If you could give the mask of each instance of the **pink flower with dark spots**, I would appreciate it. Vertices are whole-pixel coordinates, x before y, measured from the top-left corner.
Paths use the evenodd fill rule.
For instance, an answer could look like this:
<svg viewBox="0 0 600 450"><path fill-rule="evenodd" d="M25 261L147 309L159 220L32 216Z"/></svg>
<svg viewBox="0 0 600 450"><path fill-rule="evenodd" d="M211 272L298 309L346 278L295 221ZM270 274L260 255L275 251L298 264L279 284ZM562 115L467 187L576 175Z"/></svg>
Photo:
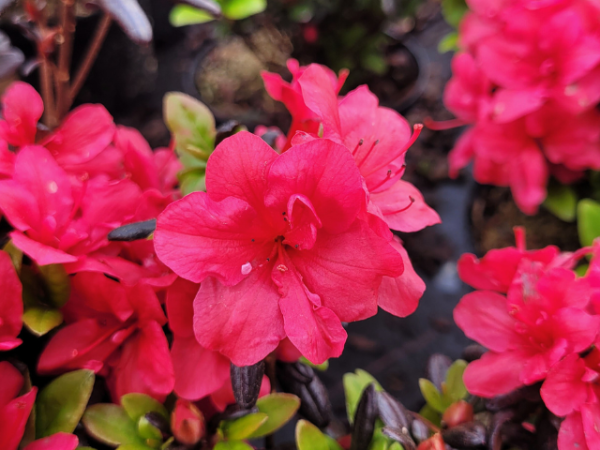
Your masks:
<svg viewBox="0 0 600 450"><path fill-rule="evenodd" d="M340 322L360 320L376 314L378 293L383 277L398 277L403 271L402 258L387 240L376 234L358 215L364 207L364 194L361 177L352 157L345 147L328 140L317 140L296 146L279 155L257 136L243 132L223 141L211 156L207 166L207 193L193 193L171 205L159 216L154 241L158 257L181 277L201 285L194 302L194 328L197 340L203 348L222 353L238 366L253 365L276 349L280 341L287 337L302 354L314 363L320 363L341 353L347 335Z"/></svg>

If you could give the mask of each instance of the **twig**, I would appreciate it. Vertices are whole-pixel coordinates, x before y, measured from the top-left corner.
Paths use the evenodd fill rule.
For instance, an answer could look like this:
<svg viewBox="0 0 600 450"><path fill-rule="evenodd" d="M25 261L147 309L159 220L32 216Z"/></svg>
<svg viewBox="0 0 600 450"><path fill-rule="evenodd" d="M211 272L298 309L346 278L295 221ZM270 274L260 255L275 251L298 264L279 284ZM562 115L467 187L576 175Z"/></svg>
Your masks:
<svg viewBox="0 0 600 450"><path fill-rule="evenodd" d="M52 73L50 61L48 59L47 55L40 53L41 62L40 65L40 82L44 106L44 122L50 129L57 125L55 110L54 98L52 86Z"/></svg>
<svg viewBox="0 0 600 450"><path fill-rule="evenodd" d="M75 8L74 0L62 0L61 21L61 29L62 42L59 48L59 53L58 70L56 76L57 80L57 114L59 122L65 116L70 105L70 88L69 84L70 80L70 68L72 55L73 41L73 37L76 25Z"/></svg>
<svg viewBox="0 0 600 450"><path fill-rule="evenodd" d="M95 61L102 44L109 30L112 20L109 15L105 14L102 18L98 26L85 56L85 58L78 70L70 90L67 109L69 108L82 87Z"/></svg>

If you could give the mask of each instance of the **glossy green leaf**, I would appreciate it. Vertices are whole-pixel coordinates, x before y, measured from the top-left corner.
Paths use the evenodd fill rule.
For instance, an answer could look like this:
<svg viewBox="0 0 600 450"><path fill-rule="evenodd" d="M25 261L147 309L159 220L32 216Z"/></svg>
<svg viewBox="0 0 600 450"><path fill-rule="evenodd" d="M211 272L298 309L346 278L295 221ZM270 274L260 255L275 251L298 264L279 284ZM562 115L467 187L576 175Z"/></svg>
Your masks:
<svg viewBox="0 0 600 450"><path fill-rule="evenodd" d="M450 51L454 51L458 50L458 33L456 32L449 33L441 39L438 45L438 53L445 53Z"/></svg>
<svg viewBox="0 0 600 450"><path fill-rule="evenodd" d="M380 433L375 435L374 436L369 446L369 450L387 450L390 442L390 439L384 436Z"/></svg>
<svg viewBox="0 0 600 450"><path fill-rule="evenodd" d="M456 360L450 367L446 375L445 390L445 394L450 398L452 403L465 398L468 393L463 380L463 375L468 363L463 360Z"/></svg>
<svg viewBox="0 0 600 450"><path fill-rule="evenodd" d="M299 360L301 363L320 371L326 371L329 367L329 360L327 360L321 364L315 364L311 362L303 356L301 356Z"/></svg>
<svg viewBox="0 0 600 450"><path fill-rule="evenodd" d="M70 292L70 281L69 276L62 264L50 264L52 265L38 266L46 289L48 303L56 308L60 308L65 305L69 298Z"/></svg>
<svg viewBox="0 0 600 450"><path fill-rule="evenodd" d="M267 5L267 0L220 0L219 3L221 4L223 15L228 18L234 20L241 20L264 11Z"/></svg>
<svg viewBox="0 0 600 450"><path fill-rule="evenodd" d="M431 422L433 424L437 426L441 426L441 414L435 410L428 404L427 404L420 410L419 414L424 418Z"/></svg>
<svg viewBox="0 0 600 450"><path fill-rule="evenodd" d="M169 414L165 407L160 403L151 397L147 395L139 393L131 393L121 396L121 405L133 422L137 423L140 419L148 413L153 412L157 413L169 421Z"/></svg>
<svg viewBox="0 0 600 450"><path fill-rule="evenodd" d="M199 159L207 160L214 149L214 145L216 134L215 121L214 117L208 108L203 103L188 95L176 92L166 93L164 100L164 113L165 121L175 140L176 151L181 154L190 154Z"/></svg>
<svg viewBox="0 0 600 450"><path fill-rule="evenodd" d="M226 420L221 423L220 428L225 438L229 440L241 440L249 438L259 427L267 422L268 418L267 414L260 412L257 413L249 414L234 420Z"/></svg>
<svg viewBox="0 0 600 450"><path fill-rule="evenodd" d="M183 171L178 174L178 178L180 182L180 189L183 195L187 195L192 192L204 191L206 190L205 175L205 169L197 169L195 170L189 170Z"/></svg>
<svg viewBox="0 0 600 450"><path fill-rule="evenodd" d="M170 11L169 20L172 26L179 27L209 22L216 19L214 17L205 11L193 7L188 5L177 5Z"/></svg>
<svg viewBox="0 0 600 450"><path fill-rule="evenodd" d="M376 390L383 391L383 389L376 379L364 370L358 369L353 373L346 373L343 377L343 381L346 400L346 407L348 418L352 425L357 406L363 391L369 384L374 383Z"/></svg>
<svg viewBox="0 0 600 450"><path fill-rule="evenodd" d="M404 450L403 446L398 442L394 442L389 446L388 450Z"/></svg>
<svg viewBox="0 0 600 450"><path fill-rule="evenodd" d="M451 402L443 398L442 394L438 390L434 384L429 380L422 378L419 381L420 390L428 405L429 405L435 410L441 413L445 411Z"/></svg>
<svg viewBox="0 0 600 450"><path fill-rule="evenodd" d="M574 189L572 187L555 183L553 183L548 186L547 196L542 205L560 219L567 222L575 221L577 205L577 196Z"/></svg>
<svg viewBox="0 0 600 450"><path fill-rule="evenodd" d="M442 11L444 18L449 24L457 29L464 15L468 10L465 0L442 0Z"/></svg>
<svg viewBox="0 0 600 450"><path fill-rule="evenodd" d="M94 404L85 411L82 421L89 435L97 440L108 445L115 446L129 444L145 445L144 441L137 435L137 426L129 417L124 409L118 405L110 404Z"/></svg>
<svg viewBox="0 0 600 450"><path fill-rule="evenodd" d="M38 395L36 401L36 438L43 438L59 432L70 433L74 431L84 412L92 391L95 379L94 372L89 370L78 370L58 377L45 387Z"/></svg>
<svg viewBox="0 0 600 450"><path fill-rule="evenodd" d="M138 420L137 425L138 434L141 438L146 439L154 440L162 443L162 434L159 429L150 423L145 417L142 417Z"/></svg>
<svg viewBox="0 0 600 450"><path fill-rule="evenodd" d="M247 438L251 439L256 438L271 434L279 429L293 417L297 411L300 405L300 400L296 395L281 393L275 393L259 398L256 404L259 412L266 414L268 419Z"/></svg>
<svg viewBox="0 0 600 450"><path fill-rule="evenodd" d="M213 450L254 450L253 447L246 443L241 441L222 441L217 443Z"/></svg>
<svg viewBox="0 0 600 450"><path fill-rule="evenodd" d="M138 444L129 444L121 445L116 449L119 450L155 450L156 447L151 447L147 445L140 443Z"/></svg>
<svg viewBox="0 0 600 450"><path fill-rule="evenodd" d="M313 424L305 420L299 420L296 426L296 443L298 450L342 450L341 446L332 438L324 434Z"/></svg>
<svg viewBox="0 0 600 450"><path fill-rule="evenodd" d="M31 333L39 337L48 333L48 332L62 324L63 320L63 316L60 311L49 306L43 305L38 305L40 306L26 307L22 319L24 324Z"/></svg>
<svg viewBox="0 0 600 450"><path fill-rule="evenodd" d="M591 246L594 239L600 235L600 204L590 199L583 199L578 203L577 212L577 221L580 243L581 241L582 246Z"/></svg>
<svg viewBox="0 0 600 450"><path fill-rule="evenodd" d="M9 254L9 255L17 273L20 273L21 271L23 256L23 252L19 249L13 244L12 239L5 244L2 250Z"/></svg>

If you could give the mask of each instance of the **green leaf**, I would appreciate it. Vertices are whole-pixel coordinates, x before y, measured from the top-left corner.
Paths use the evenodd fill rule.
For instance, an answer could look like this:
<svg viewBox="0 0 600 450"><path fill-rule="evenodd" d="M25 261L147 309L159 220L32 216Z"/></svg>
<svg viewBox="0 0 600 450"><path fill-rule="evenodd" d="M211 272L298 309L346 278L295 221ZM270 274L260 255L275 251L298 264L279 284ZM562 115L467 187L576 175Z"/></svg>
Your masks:
<svg viewBox="0 0 600 450"><path fill-rule="evenodd" d="M59 326L63 321L63 314L58 310L48 306L41 305L26 308L22 318L24 324L30 332L36 336L43 336L53 329Z"/></svg>
<svg viewBox="0 0 600 450"><path fill-rule="evenodd" d="M165 407L160 403L151 397L147 395L139 393L129 393L131 394L126 394L121 397L121 405L132 421L136 423L144 416L148 413L153 412L158 413L167 420L169 420L169 415Z"/></svg>
<svg viewBox="0 0 600 450"><path fill-rule="evenodd" d="M543 203L543 206L560 219L566 222L573 222L576 216L577 202L577 195L572 187L555 183L553 183L548 186L548 191L547 196Z"/></svg>
<svg viewBox="0 0 600 450"><path fill-rule="evenodd" d="M385 74L388 69L388 65L385 58L382 54L378 53L376 49L374 49L364 53L361 58L361 65L366 69L376 74L381 76Z"/></svg>
<svg viewBox="0 0 600 450"><path fill-rule="evenodd" d="M301 363L320 371L326 371L329 367L329 360L327 360L321 364L317 365L311 362L303 356L301 356L299 360Z"/></svg>
<svg viewBox="0 0 600 450"><path fill-rule="evenodd" d="M353 373L348 373L343 376L343 381L346 400L346 408L349 421L352 425L358 403L363 391L369 384L374 383L376 390L383 391L383 389L376 379L364 370L358 369Z"/></svg>
<svg viewBox="0 0 600 450"><path fill-rule="evenodd" d="M468 363L463 360L456 360L450 367L446 375L445 393L450 399L452 403L465 398L468 393L463 380L463 375Z"/></svg>
<svg viewBox="0 0 600 450"><path fill-rule="evenodd" d="M84 412L92 391L95 379L94 372L89 370L79 370L62 375L55 379L40 392L36 400L36 438L43 438L59 432L70 433L74 431Z"/></svg>
<svg viewBox="0 0 600 450"><path fill-rule="evenodd" d="M419 414L424 418L431 422L433 424L437 426L441 426L441 414L435 410L428 404L427 404L420 410Z"/></svg>
<svg viewBox="0 0 600 450"><path fill-rule="evenodd" d="M280 428L294 416L300 405L300 400L296 395L281 393L275 393L263 397L258 400L256 404L259 412L266 414L268 418L265 422L248 437L249 440L271 434Z"/></svg>
<svg viewBox="0 0 600 450"><path fill-rule="evenodd" d="M207 12L188 5L177 5L170 11L169 20L172 26L179 27L204 23L205 23L216 19Z"/></svg>
<svg viewBox="0 0 600 450"><path fill-rule="evenodd" d="M246 443L241 441L222 441L217 443L213 450L254 450L253 447Z"/></svg>
<svg viewBox="0 0 600 450"><path fill-rule="evenodd" d="M48 303L56 308L60 308L65 305L69 298L70 292L70 280L65 268L62 264L50 264L52 265L38 266L46 289Z"/></svg>
<svg viewBox="0 0 600 450"><path fill-rule="evenodd" d="M111 404L95 404L88 408L85 413L82 420L85 427L90 436L103 443L114 446L129 444L146 445L143 441L137 434L137 429L136 425L129 417L123 408L117 405Z"/></svg>
<svg viewBox="0 0 600 450"><path fill-rule="evenodd" d="M403 446L399 443L394 441L388 449L389 450L404 450Z"/></svg>
<svg viewBox="0 0 600 450"><path fill-rule="evenodd" d="M451 403L447 400L443 398L441 394L433 383L427 379L421 378L419 381L420 390L428 405L438 412L443 413Z"/></svg>
<svg viewBox="0 0 600 450"><path fill-rule="evenodd" d="M574 270L578 277L582 277L585 276L589 267L589 264L582 264L577 267Z"/></svg>
<svg viewBox="0 0 600 450"><path fill-rule="evenodd" d="M458 50L458 32L451 32L445 36L441 39L438 45L438 53L445 53L450 51L454 51Z"/></svg>
<svg viewBox="0 0 600 450"><path fill-rule="evenodd" d="M214 145L216 134L215 121L214 117L208 108L203 103L188 95L176 92L166 93L164 100L164 115L166 124L174 138L177 152L181 154L190 154L198 159L207 160L214 149ZM183 159L181 163L186 163Z"/></svg>
<svg viewBox="0 0 600 450"><path fill-rule="evenodd" d="M250 414L234 420L226 420L221 423L220 427L225 438L229 440L241 440L249 438L259 427L267 422L268 418L267 414L261 412Z"/></svg>
<svg viewBox="0 0 600 450"><path fill-rule="evenodd" d="M578 203L577 212L577 222L580 241L583 247L593 245L593 240L600 235L600 204L590 199L583 199Z"/></svg>
<svg viewBox="0 0 600 450"><path fill-rule="evenodd" d="M183 171L178 174L178 178L180 182L180 189L183 195L187 195L192 192L202 191L206 191L205 176L205 169L198 169L194 170L189 170Z"/></svg>
<svg viewBox="0 0 600 450"><path fill-rule="evenodd" d="M119 450L155 450L154 448L149 446L142 443L137 443L139 444L129 444L121 445L116 449Z"/></svg>
<svg viewBox="0 0 600 450"><path fill-rule="evenodd" d="M442 11L444 18L449 24L457 29L464 15L468 10L465 0L442 0L441 7L442 5Z"/></svg>
<svg viewBox="0 0 600 450"><path fill-rule="evenodd" d="M390 439L384 436L380 433L379 434L375 434L369 446L369 450L387 450L388 448L389 443Z"/></svg>
<svg viewBox="0 0 600 450"><path fill-rule="evenodd" d="M150 423L146 418L142 416L138 421L137 424L138 435L142 438L162 442L162 434L159 429Z"/></svg>
<svg viewBox="0 0 600 450"><path fill-rule="evenodd" d="M296 442L298 450L342 450L342 447L332 438L324 434L313 424L305 420L299 420L296 426Z"/></svg>
<svg viewBox="0 0 600 450"><path fill-rule="evenodd" d="M218 2L221 3L223 15L228 18L234 20L241 20L264 11L267 5L267 0L222 0Z"/></svg>
<svg viewBox="0 0 600 450"><path fill-rule="evenodd" d="M13 244L12 239L5 244L2 250L9 254L10 257L17 273L20 273L22 265L23 256L23 252L19 249Z"/></svg>

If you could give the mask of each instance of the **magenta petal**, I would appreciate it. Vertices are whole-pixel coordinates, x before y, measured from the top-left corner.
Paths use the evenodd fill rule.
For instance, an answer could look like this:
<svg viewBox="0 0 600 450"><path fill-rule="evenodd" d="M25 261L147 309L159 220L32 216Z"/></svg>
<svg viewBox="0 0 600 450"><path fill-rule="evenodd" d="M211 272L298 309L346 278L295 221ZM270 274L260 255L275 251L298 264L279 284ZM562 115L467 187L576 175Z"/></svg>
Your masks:
<svg viewBox="0 0 600 450"><path fill-rule="evenodd" d="M208 350L200 346L193 335L189 337L182 337L175 335L173 341L171 352L175 376L175 393L180 397L192 401L198 400L219 390L223 385L229 381L230 371L230 365L229 360L217 352Z"/></svg>
<svg viewBox="0 0 600 450"><path fill-rule="evenodd" d="M584 431L581 414L578 412L573 412L566 417L566 418L562 423L559 431L558 440L558 448L561 450L590 450L586 442L586 437Z"/></svg>
<svg viewBox="0 0 600 450"><path fill-rule="evenodd" d="M524 365L527 360L526 356L516 352L512 352L498 353L488 352L479 359L470 363L465 372L463 377L466 387L471 394L486 398L490 398L499 395L508 393L523 385L520 375Z"/></svg>
<svg viewBox="0 0 600 450"><path fill-rule="evenodd" d="M40 210L36 199L33 194L24 187L12 180L2 180L0 183L0 209L12 226L21 231L25 231L32 228L38 228L41 224L41 219Z"/></svg>
<svg viewBox="0 0 600 450"><path fill-rule="evenodd" d="M43 145L49 150L60 165L70 165L83 163L92 159L109 146L113 139L115 131L115 126L112 118L106 109L100 105L85 104L70 112L59 127L49 137L44 140Z"/></svg>
<svg viewBox="0 0 600 450"><path fill-rule="evenodd" d="M199 285L188 281L179 277L167 290L166 305L167 314L169 322L169 326L174 335L181 337L194 337L193 324L193 302L199 289Z"/></svg>
<svg viewBox="0 0 600 450"><path fill-rule="evenodd" d="M140 132L132 128L118 126L115 135L114 144L123 154L124 167L127 173L130 174L131 180L140 186L143 190L155 188L158 189L160 185L157 167L154 160L153 152L149 145Z"/></svg>
<svg viewBox="0 0 600 450"><path fill-rule="evenodd" d="M587 403L581 407L581 415L583 427L587 445L590 449L594 450L600 448L600 404L596 403Z"/></svg>
<svg viewBox="0 0 600 450"><path fill-rule="evenodd" d="M404 232L414 232L435 224L441 223L441 219L437 213L425 203L423 196L418 189L411 184L402 180L399 180L387 190L380 192L371 193L370 199L374 204L380 208L384 219L390 228Z"/></svg>
<svg viewBox="0 0 600 450"><path fill-rule="evenodd" d="M572 412L585 402L587 395L587 388L586 383L581 381L586 371L585 362L576 354L572 354L567 356L550 371L541 389L541 395L547 407L555 414L559 416L566 416Z"/></svg>
<svg viewBox="0 0 600 450"><path fill-rule="evenodd" d="M0 409L7 404L17 396L23 387L24 383L24 377L12 364L6 361L2 361L0 364L0 379L2 383L2 388L0 391Z"/></svg>
<svg viewBox="0 0 600 450"><path fill-rule="evenodd" d="M224 286L212 277L206 278L201 285L194 302L194 328L197 340L205 348L222 353L238 366L252 365L263 359L276 348L285 335L283 320L278 303L280 297L271 279L271 265L252 270L249 276L235 286Z"/></svg>
<svg viewBox="0 0 600 450"><path fill-rule="evenodd" d="M515 319L508 314L507 307L507 301L505 297L494 292L486 291L477 291L464 295L454 311L454 319L456 323L468 337L478 342L493 351L502 352L519 347L522 343L522 337L515 332Z"/></svg>
<svg viewBox="0 0 600 450"><path fill-rule="evenodd" d="M206 172L206 186L208 195L215 201L219 201L229 197L234 197L248 203L256 210L260 212L264 209L264 194L267 187L267 174L271 165L278 155L274 150L259 137L251 133L243 131L226 139L217 147L208 160Z"/></svg>
<svg viewBox="0 0 600 450"><path fill-rule="evenodd" d="M336 88L333 84L330 76L324 67L316 64L310 64L299 79L299 81L306 106L316 113L323 123L325 127L331 130L333 134L341 137L341 128L338 107L338 101Z"/></svg>
<svg viewBox="0 0 600 450"><path fill-rule="evenodd" d="M233 197L227 198L220 202L213 201L206 193L195 192L168 206L158 218L157 228L154 235L154 241L156 252L160 260L180 276L191 281L198 283L208 276L214 276L227 285L237 284L246 276L245 265L249 264L253 267L263 263L269 255L273 245L273 236L266 225L262 223L255 210L246 202Z"/></svg>
<svg viewBox="0 0 600 450"><path fill-rule="evenodd" d="M426 287L424 281L416 274L409 257L398 238L395 237L393 242L391 242L392 247L396 249L402 257L404 265L404 272L400 276L395 278L389 277L383 277L379 292L378 305L384 310L398 317L405 317L411 314L415 311L424 292Z"/></svg>
<svg viewBox="0 0 600 450"><path fill-rule="evenodd" d="M513 160L510 178L510 186L516 202L521 210L527 214L534 214L546 196L546 186L549 175L548 163L542 153L536 145L527 145L520 150L518 157Z"/></svg>
<svg viewBox="0 0 600 450"><path fill-rule="evenodd" d="M376 314L377 308L378 289L384 276L398 277L403 272L403 263L401 255L384 239L375 234L363 221L357 220L346 232L339 234L330 234L321 230L313 248L303 251L289 250L290 258L302 276L304 283L310 291L318 294L324 306L332 310L344 322L361 320Z"/></svg>
<svg viewBox="0 0 600 450"><path fill-rule="evenodd" d="M2 293L0 297L0 350L8 350L13 348L21 342L17 338L22 326L21 318L23 314L22 289L22 285L14 268L10 256L4 252L0 252L0 292Z"/></svg>
<svg viewBox="0 0 600 450"><path fill-rule="evenodd" d="M323 231L339 233L346 230L355 219L360 209L364 195L360 173L357 168L351 155L345 147L328 140L315 140L293 147L276 159L270 169L268 176L268 190L264 203L273 211L273 215L281 221L281 225L285 225L282 213L286 211L289 199L293 195L302 194L309 199L323 225Z"/></svg>
<svg viewBox="0 0 600 450"><path fill-rule="evenodd" d="M342 353L347 334L343 328L339 319L330 309L322 306L319 296L313 293L304 285L300 276L287 256L280 254L280 258L273 269L272 276L273 280L278 287L281 297L279 304L284 320L284 327L288 338L294 345L307 359L315 364L320 364L332 357L337 357Z"/></svg>
<svg viewBox="0 0 600 450"><path fill-rule="evenodd" d="M5 122L0 121L0 138L4 139L13 145L19 147L31 144L35 142L37 130L37 124L43 113L44 107L41 96L36 91L33 87L26 83L20 82L15 82L6 89L2 98L2 114Z"/></svg>
<svg viewBox="0 0 600 450"><path fill-rule="evenodd" d="M39 265L70 263L75 262L79 259L77 257L66 253L62 251L48 246L33 240L19 232L15 231L9 234L14 245L25 253Z"/></svg>
<svg viewBox="0 0 600 450"><path fill-rule="evenodd" d="M45 438L39 439L31 443L24 448L24 450L75 450L80 442L76 435L60 432Z"/></svg>
<svg viewBox="0 0 600 450"><path fill-rule="evenodd" d="M33 387L29 392L13 400L9 403L0 407L0 447L4 450L16 450L23 436L28 419L34 404L35 399L37 392L37 388Z"/></svg>

